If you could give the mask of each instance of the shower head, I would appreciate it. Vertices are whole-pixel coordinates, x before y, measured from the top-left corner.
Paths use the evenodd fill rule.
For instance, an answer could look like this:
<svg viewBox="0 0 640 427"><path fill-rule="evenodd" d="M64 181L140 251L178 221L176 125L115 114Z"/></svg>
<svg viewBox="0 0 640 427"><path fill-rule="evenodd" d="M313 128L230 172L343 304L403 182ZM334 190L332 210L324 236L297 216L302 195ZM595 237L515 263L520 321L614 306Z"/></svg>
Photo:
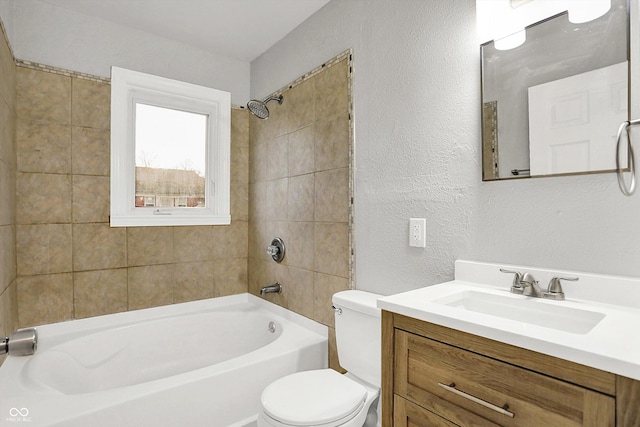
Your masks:
<svg viewBox="0 0 640 427"><path fill-rule="evenodd" d="M269 101L276 100L279 105L283 103L283 95L275 96L271 95L261 101L259 100L251 100L247 103L247 107L252 114L261 119L267 119L269 116L269 111L266 105Z"/></svg>

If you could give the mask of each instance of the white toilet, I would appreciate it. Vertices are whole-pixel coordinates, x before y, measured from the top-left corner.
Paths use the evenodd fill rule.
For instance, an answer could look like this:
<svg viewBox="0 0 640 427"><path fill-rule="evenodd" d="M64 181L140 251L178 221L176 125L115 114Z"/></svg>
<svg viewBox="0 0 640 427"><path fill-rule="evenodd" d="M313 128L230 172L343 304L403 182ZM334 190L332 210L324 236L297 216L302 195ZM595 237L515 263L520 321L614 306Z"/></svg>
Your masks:
<svg viewBox="0 0 640 427"><path fill-rule="evenodd" d="M381 314L375 303L380 295L354 290L336 293L333 298L337 347L340 365L349 372L343 375L331 369L326 369L300 372L286 376L275 381L264 389L261 399L261 409L257 423L257 427L363 427L375 427L377 423L377 405L381 381Z"/></svg>

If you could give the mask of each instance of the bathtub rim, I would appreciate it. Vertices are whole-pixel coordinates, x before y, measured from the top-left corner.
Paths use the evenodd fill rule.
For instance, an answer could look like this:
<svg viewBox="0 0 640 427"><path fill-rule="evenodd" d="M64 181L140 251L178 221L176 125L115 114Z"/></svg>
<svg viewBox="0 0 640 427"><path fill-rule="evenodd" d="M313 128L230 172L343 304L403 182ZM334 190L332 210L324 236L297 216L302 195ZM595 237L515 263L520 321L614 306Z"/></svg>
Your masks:
<svg viewBox="0 0 640 427"><path fill-rule="evenodd" d="M155 320L209 311L218 308L222 308L249 303L253 304L287 320L297 324L327 339L329 335L327 326L250 293L243 293L226 296L173 304L90 317L34 326L40 333L38 346L40 350L45 350L55 344L55 339L70 339L75 336L79 336L90 330L96 331L133 324L142 321Z"/></svg>

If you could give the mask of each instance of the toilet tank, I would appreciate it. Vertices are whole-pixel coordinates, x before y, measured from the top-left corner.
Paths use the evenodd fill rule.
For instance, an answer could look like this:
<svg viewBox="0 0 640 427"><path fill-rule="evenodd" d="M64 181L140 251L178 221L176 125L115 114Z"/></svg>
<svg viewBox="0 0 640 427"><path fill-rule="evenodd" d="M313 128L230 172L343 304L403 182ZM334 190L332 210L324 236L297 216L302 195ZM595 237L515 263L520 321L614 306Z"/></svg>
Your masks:
<svg viewBox="0 0 640 427"><path fill-rule="evenodd" d="M332 300L333 304L336 309L335 316L335 326L338 355L340 365L349 372L359 378L379 388L381 384L381 311L376 306L376 301L382 295L356 290L348 290L334 294Z"/></svg>

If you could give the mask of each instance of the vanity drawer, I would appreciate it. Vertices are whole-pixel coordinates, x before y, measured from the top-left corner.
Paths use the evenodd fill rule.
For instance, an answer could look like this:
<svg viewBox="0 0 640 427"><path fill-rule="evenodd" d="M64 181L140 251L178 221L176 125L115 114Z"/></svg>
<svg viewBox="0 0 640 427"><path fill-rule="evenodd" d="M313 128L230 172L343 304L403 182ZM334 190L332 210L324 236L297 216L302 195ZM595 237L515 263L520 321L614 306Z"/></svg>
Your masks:
<svg viewBox="0 0 640 427"><path fill-rule="evenodd" d="M395 392L405 398L448 419L452 419L456 407L460 409L460 413L471 413L501 426L589 426L598 427L615 426L615 401L612 397L459 348L396 329L395 340L394 385Z"/></svg>
<svg viewBox="0 0 640 427"><path fill-rule="evenodd" d="M394 395L394 427L457 427L457 425L397 395Z"/></svg>

